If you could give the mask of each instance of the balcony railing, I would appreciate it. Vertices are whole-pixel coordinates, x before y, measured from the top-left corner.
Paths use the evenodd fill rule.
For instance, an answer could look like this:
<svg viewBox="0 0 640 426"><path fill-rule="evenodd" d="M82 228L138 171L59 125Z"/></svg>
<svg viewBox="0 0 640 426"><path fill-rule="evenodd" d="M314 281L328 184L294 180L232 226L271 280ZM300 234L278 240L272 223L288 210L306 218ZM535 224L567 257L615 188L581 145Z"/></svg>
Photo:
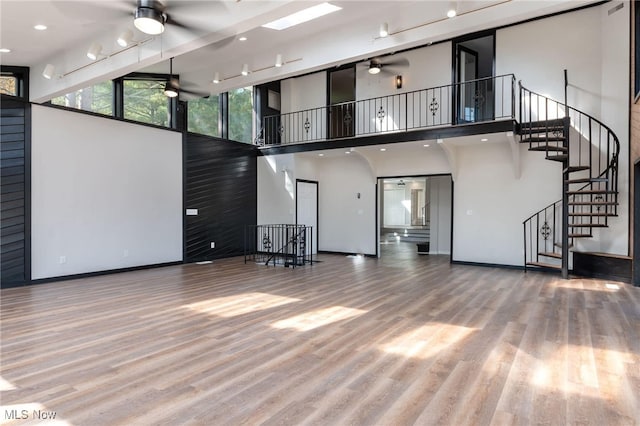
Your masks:
<svg viewBox="0 0 640 426"><path fill-rule="evenodd" d="M515 78L513 74L484 78L465 82L362 100L347 102L311 109L264 117L261 132L256 140L258 144L267 146L322 141L422 129L433 127L473 123L515 118L516 104Z"/></svg>

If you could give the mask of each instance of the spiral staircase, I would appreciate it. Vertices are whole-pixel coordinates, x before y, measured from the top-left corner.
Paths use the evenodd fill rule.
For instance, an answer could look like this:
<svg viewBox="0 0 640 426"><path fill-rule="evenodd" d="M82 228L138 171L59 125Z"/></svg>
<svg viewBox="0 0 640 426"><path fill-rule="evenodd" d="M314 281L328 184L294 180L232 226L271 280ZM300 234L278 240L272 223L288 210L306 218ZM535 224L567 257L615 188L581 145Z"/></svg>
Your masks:
<svg viewBox="0 0 640 426"><path fill-rule="evenodd" d="M528 145L528 150L543 153L547 160L562 163L563 197L530 216L523 222L524 232L524 243L525 271L529 268L560 271L564 279L568 277L570 250L579 239L594 237L597 229L608 227L610 218L618 215L618 163L620 147L618 138L610 128L592 116L567 105L566 99L567 79L565 70L565 102L561 103L520 86L520 142Z"/></svg>

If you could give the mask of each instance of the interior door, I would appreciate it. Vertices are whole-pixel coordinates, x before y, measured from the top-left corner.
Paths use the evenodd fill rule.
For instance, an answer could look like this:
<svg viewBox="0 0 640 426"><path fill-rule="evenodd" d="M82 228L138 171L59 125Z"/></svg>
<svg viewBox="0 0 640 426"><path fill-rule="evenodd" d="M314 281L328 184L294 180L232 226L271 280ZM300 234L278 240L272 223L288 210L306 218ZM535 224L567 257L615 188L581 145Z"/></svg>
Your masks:
<svg viewBox="0 0 640 426"><path fill-rule="evenodd" d="M296 179L296 225L304 225L312 227L312 234L311 249L313 254L317 254L318 248L318 182Z"/></svg>
<svg viewBox="0 0 640 426"><path fill-rule="evenodd" d="M355 83L356 73L355 64L348 67L330 71L328 75L329 82L329 113L330 117L328 121L329 129L328 133L330 138L336 138L353 137L355 134Z"/></svg>

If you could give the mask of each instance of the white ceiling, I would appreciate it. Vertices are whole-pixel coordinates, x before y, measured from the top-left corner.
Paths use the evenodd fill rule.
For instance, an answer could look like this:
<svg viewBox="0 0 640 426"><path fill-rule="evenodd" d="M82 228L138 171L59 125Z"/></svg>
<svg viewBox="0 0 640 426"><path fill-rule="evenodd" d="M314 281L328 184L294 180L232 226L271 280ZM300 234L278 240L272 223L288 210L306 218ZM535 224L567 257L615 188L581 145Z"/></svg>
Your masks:
<svg viewBox="0 0 640 426"><path fill-rule="evenodd" d="M2 65L31 66L31 100L37 102L102 81L137 71L168 73L168 59L175 56L173 72L179 74L183 86L205 93L216 93L236 88L284 78L446 39L464 34L581 6L595 0L466 0L457 2L458 16L450 20L445 15L451 1L429 0L416 1L340 0L330 1L344 9L313 21L281 31L262 28L262 24L321 2L302 0L261 0L195 1L165 0L168 15L191 29L169 25L162 36L150 37L134 30L132 23L135 0L69 0L0 0L0 47L13 49L11 53L0 54ZM123 50L115 42L118 34L127 29L133 29L138 46ZM94 41L102 44L105 56L93 63L84 55ZM56 66L56 76L50 81L40 75L48 62ZM377 33L381 22L389 22L390 37L380 38ZM240 76L241 66L246 63L253 72L247 77ZM274 67L276 54L282 54L285 65L279 68ZM41 22L49 26L46 31L35 31L32 26ZM216 71L224 81L216 85L211 82ZM240 35L248 37L244 42L238 40Z"/></svg>

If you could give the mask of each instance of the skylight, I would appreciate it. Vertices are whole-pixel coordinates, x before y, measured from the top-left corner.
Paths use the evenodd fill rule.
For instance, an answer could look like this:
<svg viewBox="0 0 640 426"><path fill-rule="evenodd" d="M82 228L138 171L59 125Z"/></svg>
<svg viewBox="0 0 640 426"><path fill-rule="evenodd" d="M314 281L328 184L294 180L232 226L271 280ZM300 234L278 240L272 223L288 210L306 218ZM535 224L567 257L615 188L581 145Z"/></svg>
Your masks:
<svg viewBox="0 0 640 426"><path fill-rule="evenodd" d="M263 25L262 27L278 30L283 30L288 28L320 17L342 9L342 8L326 2L321 4L308 8L284 17Z"/></svg>

